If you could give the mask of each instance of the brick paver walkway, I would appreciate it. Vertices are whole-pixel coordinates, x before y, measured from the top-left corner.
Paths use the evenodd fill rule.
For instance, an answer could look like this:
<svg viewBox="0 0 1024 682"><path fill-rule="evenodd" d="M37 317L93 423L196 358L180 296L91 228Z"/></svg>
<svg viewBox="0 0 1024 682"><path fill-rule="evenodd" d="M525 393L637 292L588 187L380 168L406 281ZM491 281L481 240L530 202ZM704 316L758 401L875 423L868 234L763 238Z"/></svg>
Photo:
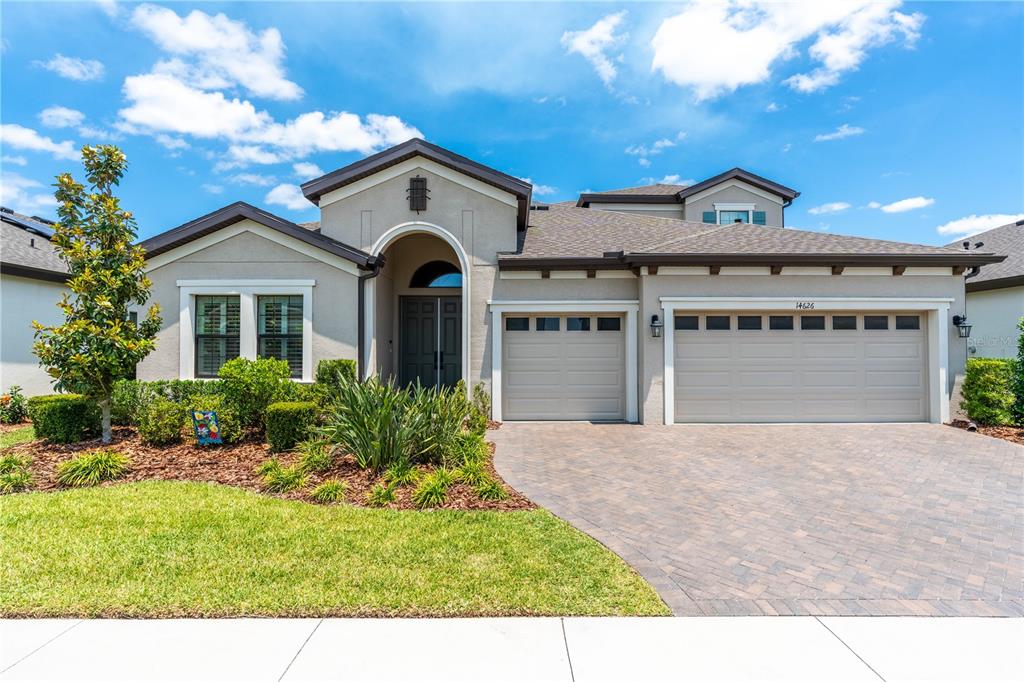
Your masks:
<svg viewBox="0 0 1024 682"><path fill-rule="evenodd" d="M679 615L1024 615L1024 447L940 425L878 425L652 426L563 423L507 423L491 434L497 445L496 468L510 484L616 551L653 584L670 607Z"/></svg>

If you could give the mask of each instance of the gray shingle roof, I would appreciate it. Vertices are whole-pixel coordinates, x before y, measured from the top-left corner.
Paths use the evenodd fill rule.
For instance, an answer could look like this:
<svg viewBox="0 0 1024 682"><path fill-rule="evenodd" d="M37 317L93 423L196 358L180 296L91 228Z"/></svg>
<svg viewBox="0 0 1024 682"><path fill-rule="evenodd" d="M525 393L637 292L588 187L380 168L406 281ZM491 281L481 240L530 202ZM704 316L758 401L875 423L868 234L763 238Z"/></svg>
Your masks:
<svg viewBox="0 0 1024 682"><path fill-rule="evenodd" d="M55 280L63 279L68 271L64 262L57 253L49 238L52 233L52 228L28 216L5 209L0 215L0 264L5 273Z"/></svg>
<svg viewBox="0 0 1024 682"><path fill-rule="evenodd" d="M972 244L979 241L985 244L978 250L1008 256L1003 262L983 266L979 274L968 281L968 287L985 282L994 284L998 280L1007 280L1007 286L1015 285L1009 279L1024 277L1024 221L1005 225L956 241L948 246L962 249L962 244L966 241ZM994 285L985 288L999 288Z"/></svg>
<svg viewBox="0 0 1024 682"><path fill-rule="evenodd" d="M598 192L592 192L588 194L628 195L675 195L688 185L656 183L655 184L617 189Z"/></svg>

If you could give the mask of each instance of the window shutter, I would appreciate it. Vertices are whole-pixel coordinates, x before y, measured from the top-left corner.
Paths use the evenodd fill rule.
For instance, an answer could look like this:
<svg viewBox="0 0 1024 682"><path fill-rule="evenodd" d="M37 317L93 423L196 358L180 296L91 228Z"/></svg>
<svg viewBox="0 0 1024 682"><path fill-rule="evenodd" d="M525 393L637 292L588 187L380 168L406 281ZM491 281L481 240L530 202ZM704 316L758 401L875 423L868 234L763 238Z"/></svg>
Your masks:
<svg viewBox="0 0 1024 682"><path fill-rule="evenodd" d="M760 225L766 225L766 212L762 211L753 211L753 224Z"/></svg>
<svg viewBox="0 0 1024 682"><path fill-rule="evenodd" d="M716 211L704 211L703 214L703 218L702 222L706 223L715 224L717 221Z"/></svg>

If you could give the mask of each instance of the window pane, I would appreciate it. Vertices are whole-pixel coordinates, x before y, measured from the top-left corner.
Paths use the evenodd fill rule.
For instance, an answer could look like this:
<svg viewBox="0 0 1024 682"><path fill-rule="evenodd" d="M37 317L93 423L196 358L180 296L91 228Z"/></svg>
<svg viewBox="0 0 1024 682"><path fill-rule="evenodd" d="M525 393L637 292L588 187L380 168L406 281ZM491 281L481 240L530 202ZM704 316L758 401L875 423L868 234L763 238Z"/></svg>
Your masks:
<svg viewBox="0 0 1024 682"><path fill-rule="evenodd" d="M288 362L291 376L296 379L302 376L303 337L303 296L268 295L257 297L258 316L257 325L258 334L257 345L257 356L281 359Z"/></svg>
<svg viewBox="0 0 1024 682"><path fill-rule="evenodd" d="M529 317L507 317L505 320L505 327L506 331L529 331Z"/></svg>
<svg viewBox="0 0 1024 682"><path fill-rule="evenodd" d="M749 223L750 221L748 211L719 211L719 224L729 224L737 222Z"/></svg>
<svg viewBox="0 0 1024 682"><path fill-rule="evenodd" d="M238 296L196 296L196 334L232 335L237 336L239 332L240 301Z"/></svg>
<svg viewBox="0 0 1024 682"><path fill-rule="evenodd" d="M269 336L259 338L257 353L259 357L266 357L287 360L292 378L300 378L302 374L302 336L283 337Z"/></svg>
<svg viewBox="0 0 1024 682"><path fill-rule="evenodd" d="M825 316L801 316L801 330L825 330Z"/></svg>
<svg viewBox="0 0 1024 682"><path fill-rule="evenodd" d="M706 330L730 330L730 316L714 316L708 315L705 320L705 326Z"/></svg>
<svg viewBox="0 0 1024 682"><path fill-rule="evenodd" d="M621 327L621 318L617 317L598 317L597 327L598 331L620 331Z"/></svg>
<svg viewBox="0 0 1024 682"><path fill-rule="evenodd" d="M560 331L560 318L556 317L538 317L536 320L536 331Z"/></svg>
<svg viewBox="0 0 1024 682"><path fill-rule="evenodd" d="M737 317L737 328L740 330L758 330L762 329L762 316L744 316L742 315Z"/></svg>
<svg viewBox="0 0 1024 682"><path fill-rule="evenodd" d="M675 316L674 321L674 330L698 330L698 316Z"/></svg>
<svg viewBox="0 0 1024 682"><path fill-rule="evenodd" d="M235 337L201 337L197 339L196 348L196 374L200 377L215 377L223 364L229 360L239 357L239 338Z"/></svg>
<svg viewBox="0 0 1024 682"><path fill-rule="evenodd" d="M920 330L920 318L916 315L898 315L895 317L896 329L899 330Z"/></svg>
<svg viewBox="0 0 1024 682"><path fill-rule="evenodd" d="M567 317L567 331L590 331L590 317Z"/></svg>
<svg viewBox="0 0 1024 682"><path fill-rule="evenodd" d="M833 330L857 330L857 320L856 316L850 315L836 315L832 317L832 326Z"/></svg>
<svg viewBox="0 0 1024 682"><path fill-rule="evenodd" d="M794 328L793 316L769 316L769 328L772 330L793 330Z"/></svg>
<svg viewBox="0 0 1024 682"><path fill-rule="evenodd" d="M864 330L888 330L888 315L864 315Z"/></svg>

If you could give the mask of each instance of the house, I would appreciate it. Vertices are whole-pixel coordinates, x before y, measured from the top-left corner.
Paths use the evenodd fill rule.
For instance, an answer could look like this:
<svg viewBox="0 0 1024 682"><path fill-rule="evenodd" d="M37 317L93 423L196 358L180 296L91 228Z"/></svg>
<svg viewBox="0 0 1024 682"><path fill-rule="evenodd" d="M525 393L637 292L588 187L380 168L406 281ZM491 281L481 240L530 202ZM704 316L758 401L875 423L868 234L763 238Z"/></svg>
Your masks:
<svg viewBox="0 0 1024 682"><path fill-rule="evenodd" d="M64 318L57 304L67 289L64 283L67 278L67 268L50 242L53 232L49 222L42 218L26 216L7 208L0 208L0 318L3 322L0 334L0 392L6 393L12 386L20 386L25 396L53 393L51 378L40 365L32 350L34 340L33 319L45 324L60 324Z"/></svg>
<svg viewBox="0 0 1024 682"><path fill-rule="evenodd" d="M995 228L950 245L969 250L975 249L987 252L1004 255L1004 262L984 266L978 273L969 275L966 284L966 307L972 330L968 345L968 352L972 357L1005 358L1016 357L1019 332L1017 324L1024 315L1024 219L1013 223Z"/></svg>
<svg viewBox="0 0 1024 682"><path fill-rule="evenodd" d="M295 379L309 381L320 358L357 358L361 374L429 385L484 382L493 396L493 417L502 420L626 420L653 424L688 422L947 421L953 377L964 370L966 344L950 320L965 309L964 274L971 268L1003 261L993 253L874 240L782 228L782 208L796 197L795 191L740 170L667 195L650 189L584 195L576 205L534 205L531 184L417 138L305 183L301 191L320 211L319 222L299 225L243 203L232 204L143 242L154 301L163 307L165 321L154 352L137 368L140 379L211 377L228 357L267 355L287 359ZM681 213L691 205L708 223L661 213L666 205Z"/></svg>

